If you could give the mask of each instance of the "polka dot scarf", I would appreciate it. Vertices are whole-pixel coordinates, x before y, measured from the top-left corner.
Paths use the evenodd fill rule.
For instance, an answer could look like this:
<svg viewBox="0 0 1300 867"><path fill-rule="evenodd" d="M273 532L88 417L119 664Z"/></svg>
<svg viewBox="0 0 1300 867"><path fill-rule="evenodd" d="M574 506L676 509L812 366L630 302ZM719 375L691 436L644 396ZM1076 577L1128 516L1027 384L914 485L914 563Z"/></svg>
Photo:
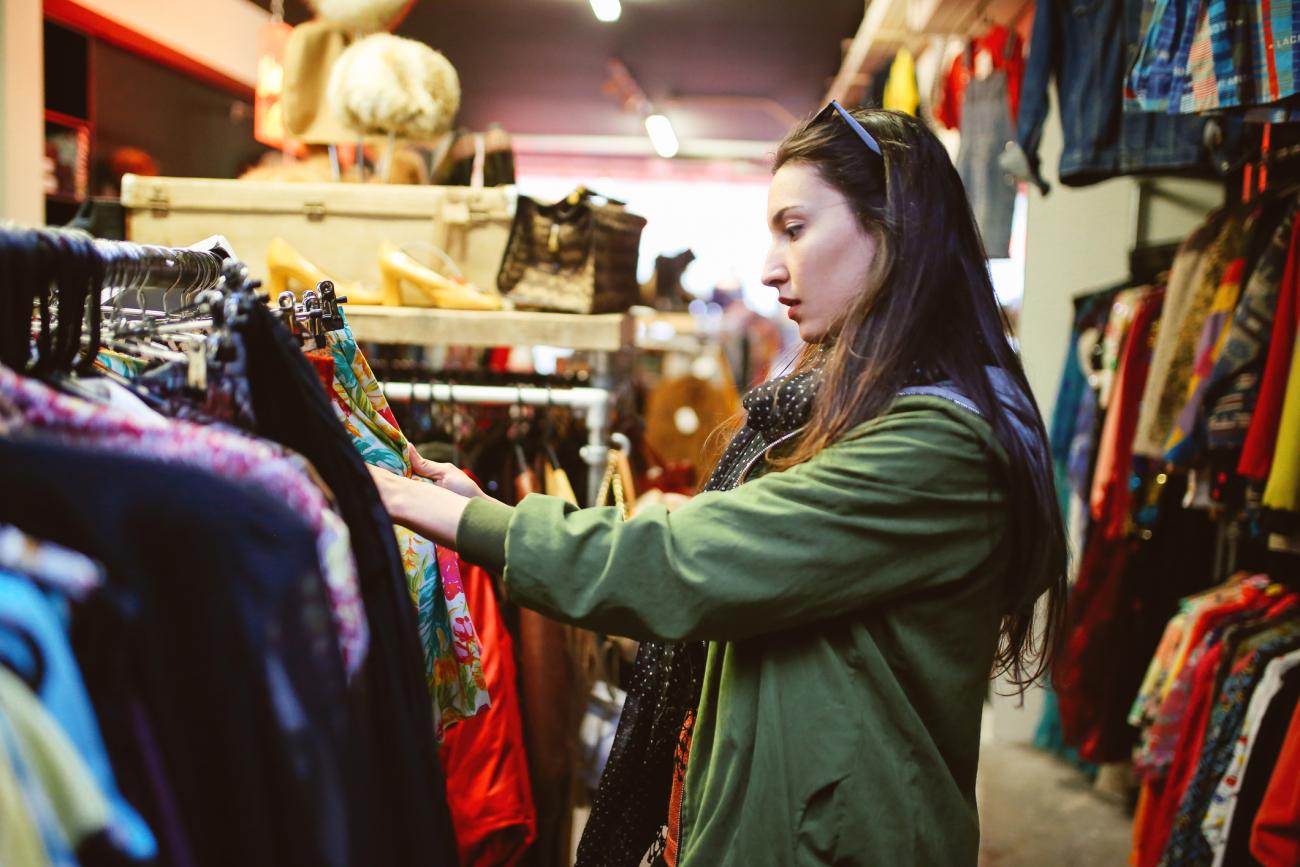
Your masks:
<svg viewBox="0 0 1300 867"><path fill-rule="evenodd" d="M693 712L701 691L707 645L703 641L678 644L642 642L631 674L627 696L611 753L578 849L577 867L637 867L649 850L655 858L662 852L677 748L687 716ZM818 383L817 370L766 382L746 394L741 402L747 413L745 426L736 433L702 490L727 491L743 483L773 443L801 428L808 419Z"/></svg>

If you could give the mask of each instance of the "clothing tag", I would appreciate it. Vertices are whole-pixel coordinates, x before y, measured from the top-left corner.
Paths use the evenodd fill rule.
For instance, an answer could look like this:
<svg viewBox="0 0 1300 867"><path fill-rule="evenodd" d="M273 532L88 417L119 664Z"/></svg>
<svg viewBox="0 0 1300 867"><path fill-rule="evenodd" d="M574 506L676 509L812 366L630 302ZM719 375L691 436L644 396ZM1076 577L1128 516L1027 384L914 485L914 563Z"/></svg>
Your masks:
<svg viewBox="0 0 1300 867"><path fill-rule="evenodd" d="M188 345L184 348L187 359L187 387L201 391L207 391L207 360L204 345Z"/></svg>
<svg viewBox="0 0 1300 867"><path fill-rule="evenodd" d="M977 53L974 59L974 74L977 79L982 81L988 78L994 70L992 54L986 49L981 49Z"/></svg>

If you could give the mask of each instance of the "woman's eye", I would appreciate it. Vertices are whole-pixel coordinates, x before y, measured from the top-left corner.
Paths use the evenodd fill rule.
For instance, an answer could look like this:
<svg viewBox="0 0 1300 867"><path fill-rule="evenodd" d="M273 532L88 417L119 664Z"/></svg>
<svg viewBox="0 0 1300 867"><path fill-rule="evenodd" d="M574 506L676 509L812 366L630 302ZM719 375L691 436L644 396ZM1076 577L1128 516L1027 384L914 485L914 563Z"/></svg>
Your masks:
<svg viewBox="0 0 1300 867"><path fill-rule="evenodd" d="M785 228L786 234L792 238L796 238L801 233L803 228L802 224L788 224Z"/></svg>

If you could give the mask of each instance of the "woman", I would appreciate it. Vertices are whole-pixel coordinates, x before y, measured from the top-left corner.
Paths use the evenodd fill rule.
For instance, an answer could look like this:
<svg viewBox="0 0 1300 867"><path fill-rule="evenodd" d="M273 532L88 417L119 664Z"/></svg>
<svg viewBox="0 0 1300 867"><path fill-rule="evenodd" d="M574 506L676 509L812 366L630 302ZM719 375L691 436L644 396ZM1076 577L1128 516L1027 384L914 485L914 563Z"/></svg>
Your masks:
<svg viewBox="0 0 1300 867"><path fill-rule="evenodd" d="M664 861L684 867L782 864L975 864L979 832L974 789L982 708L991 671L1023 686L1042 674L1063 603L1065 555L1042 422L1011 346L960 181L942 145L917 119L886 111L847 111L833 103L780 144L768 199L772 244L764 272L807 345L793 373L746 396L746 424L732 441L705 491L671 514L654 506L621 523L610 509L575 509L556 499L532 495L513 508L489 500L460 472L445 464L427 468L437 487L374 473L392 517L502 574L510 599L560 620L642 640L709 641L700 689L687 701L681 749L686 768L656 811L668 828ZM624 830L618 844L642 854L654 840ZM1034 629L1034 602L1046 591L1046 628ZM591 861L622 863L593 852Z"/></svg>

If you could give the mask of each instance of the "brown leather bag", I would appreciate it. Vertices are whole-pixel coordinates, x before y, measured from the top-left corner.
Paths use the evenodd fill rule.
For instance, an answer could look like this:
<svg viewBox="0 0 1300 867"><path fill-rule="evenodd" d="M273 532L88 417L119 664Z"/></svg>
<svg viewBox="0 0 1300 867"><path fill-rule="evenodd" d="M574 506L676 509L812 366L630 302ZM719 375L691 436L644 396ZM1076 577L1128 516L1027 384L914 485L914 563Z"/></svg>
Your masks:
<svg viewBox="0 0 1300 867"><path fill-rule="evenodd" d="M517 307L571 313L623 312L639 301L639 286L636 274L641 234L647 220L626 210L624 204L579 187L572 195L552 205L542 205L525 196L520 196L498 279L498 287Z"/></svg>

